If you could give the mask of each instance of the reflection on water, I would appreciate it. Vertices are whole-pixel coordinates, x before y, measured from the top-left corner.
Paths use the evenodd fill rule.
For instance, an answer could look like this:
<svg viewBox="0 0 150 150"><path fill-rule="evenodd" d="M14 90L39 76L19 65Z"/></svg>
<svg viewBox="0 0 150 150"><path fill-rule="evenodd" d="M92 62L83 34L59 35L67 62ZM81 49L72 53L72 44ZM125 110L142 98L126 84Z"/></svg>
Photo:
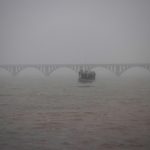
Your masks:
<svg viewBox="0 0 150 150"><path fill-rule="evenodd" d="M23 76L15 77L1 77L0 80L0 149L3 150L77 150L100 150L98 149L107 150L149 150L150 148L150 100L150 78L141 76L137 78L133 77L128 78L126 77L104 77L98 76L96 82L85 84L79 83L77 80L77 76L74 74L73 76L63 77L53 75L53 76L46 78L41 76L37 77L27 77Z"/></svg>

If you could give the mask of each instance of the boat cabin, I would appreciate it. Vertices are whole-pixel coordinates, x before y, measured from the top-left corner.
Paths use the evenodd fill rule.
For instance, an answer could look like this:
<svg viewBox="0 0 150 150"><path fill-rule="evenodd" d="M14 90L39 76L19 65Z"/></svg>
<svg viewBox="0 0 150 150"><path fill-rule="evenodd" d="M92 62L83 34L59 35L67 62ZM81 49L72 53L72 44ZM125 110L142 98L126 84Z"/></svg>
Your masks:
<svg viewBox="0 0 150 150"><path fill-rule="evenodd" d="M94 81L95 79L96 73L94 71L84 70L86 71L80 70L79 73L79 81L86 81L84 82L88 81L86 82L90 81Z"/></svg>

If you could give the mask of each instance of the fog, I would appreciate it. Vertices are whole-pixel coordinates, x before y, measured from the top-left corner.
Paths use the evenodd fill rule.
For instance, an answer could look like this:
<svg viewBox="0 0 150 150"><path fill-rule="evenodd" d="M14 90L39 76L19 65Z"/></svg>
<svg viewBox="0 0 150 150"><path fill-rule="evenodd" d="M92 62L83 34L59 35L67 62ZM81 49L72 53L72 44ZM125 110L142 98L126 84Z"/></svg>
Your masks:
<svg viewBox="0 0 150 150"><path fill-rule="evenodd" d="M13 64L42 63L73 63L145 63L150 62L150 14L150 0L81 0L8 0L0 0L0 64L7 64L9 63Z"/></svg>

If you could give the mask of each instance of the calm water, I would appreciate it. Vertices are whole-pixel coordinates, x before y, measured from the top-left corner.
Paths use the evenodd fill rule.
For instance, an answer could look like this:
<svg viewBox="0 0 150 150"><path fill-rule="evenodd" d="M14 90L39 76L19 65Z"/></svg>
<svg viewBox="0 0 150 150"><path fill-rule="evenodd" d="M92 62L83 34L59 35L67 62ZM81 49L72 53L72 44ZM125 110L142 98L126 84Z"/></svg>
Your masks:
<svg viewBox="0 0 150 150"><path fill-rule="evenodd" d="M0 150L149 150L150 148L150 78L138 76L139 77L98 77L96 82L89 84L81 84L77 82L77 75L69 76L60 76L58 75L47 78L41 76L37 77L32 76L28 77L23 75L19 77L3 76L0 79Z"/></svg>

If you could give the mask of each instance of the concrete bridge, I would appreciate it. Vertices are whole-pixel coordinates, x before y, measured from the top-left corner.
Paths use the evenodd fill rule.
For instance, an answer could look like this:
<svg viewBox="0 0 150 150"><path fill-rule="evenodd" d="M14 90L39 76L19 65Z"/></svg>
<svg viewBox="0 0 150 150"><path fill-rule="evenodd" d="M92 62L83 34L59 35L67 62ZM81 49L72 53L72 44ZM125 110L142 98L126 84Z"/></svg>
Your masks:
<svg viewBox="0 0 150 150"><path fill-rule="evenodd" d="M8 71L9 72L14 76L15 76L25 69L30 68L34 68L38 70L44 74L46 76L48 76L55 71L60 68L68 68L76 72L77 74L80 69L87 70L91 70L98 67L105 68L105 69L110 71L114 73L118 76L119 76L125 72L127 70L132 68L137 67L143 68L149 71L150 71L150 63L148 64L144 63L146 64L16 64L4 65L0 65L0 68L4 68L3 69Z"/></svg>

